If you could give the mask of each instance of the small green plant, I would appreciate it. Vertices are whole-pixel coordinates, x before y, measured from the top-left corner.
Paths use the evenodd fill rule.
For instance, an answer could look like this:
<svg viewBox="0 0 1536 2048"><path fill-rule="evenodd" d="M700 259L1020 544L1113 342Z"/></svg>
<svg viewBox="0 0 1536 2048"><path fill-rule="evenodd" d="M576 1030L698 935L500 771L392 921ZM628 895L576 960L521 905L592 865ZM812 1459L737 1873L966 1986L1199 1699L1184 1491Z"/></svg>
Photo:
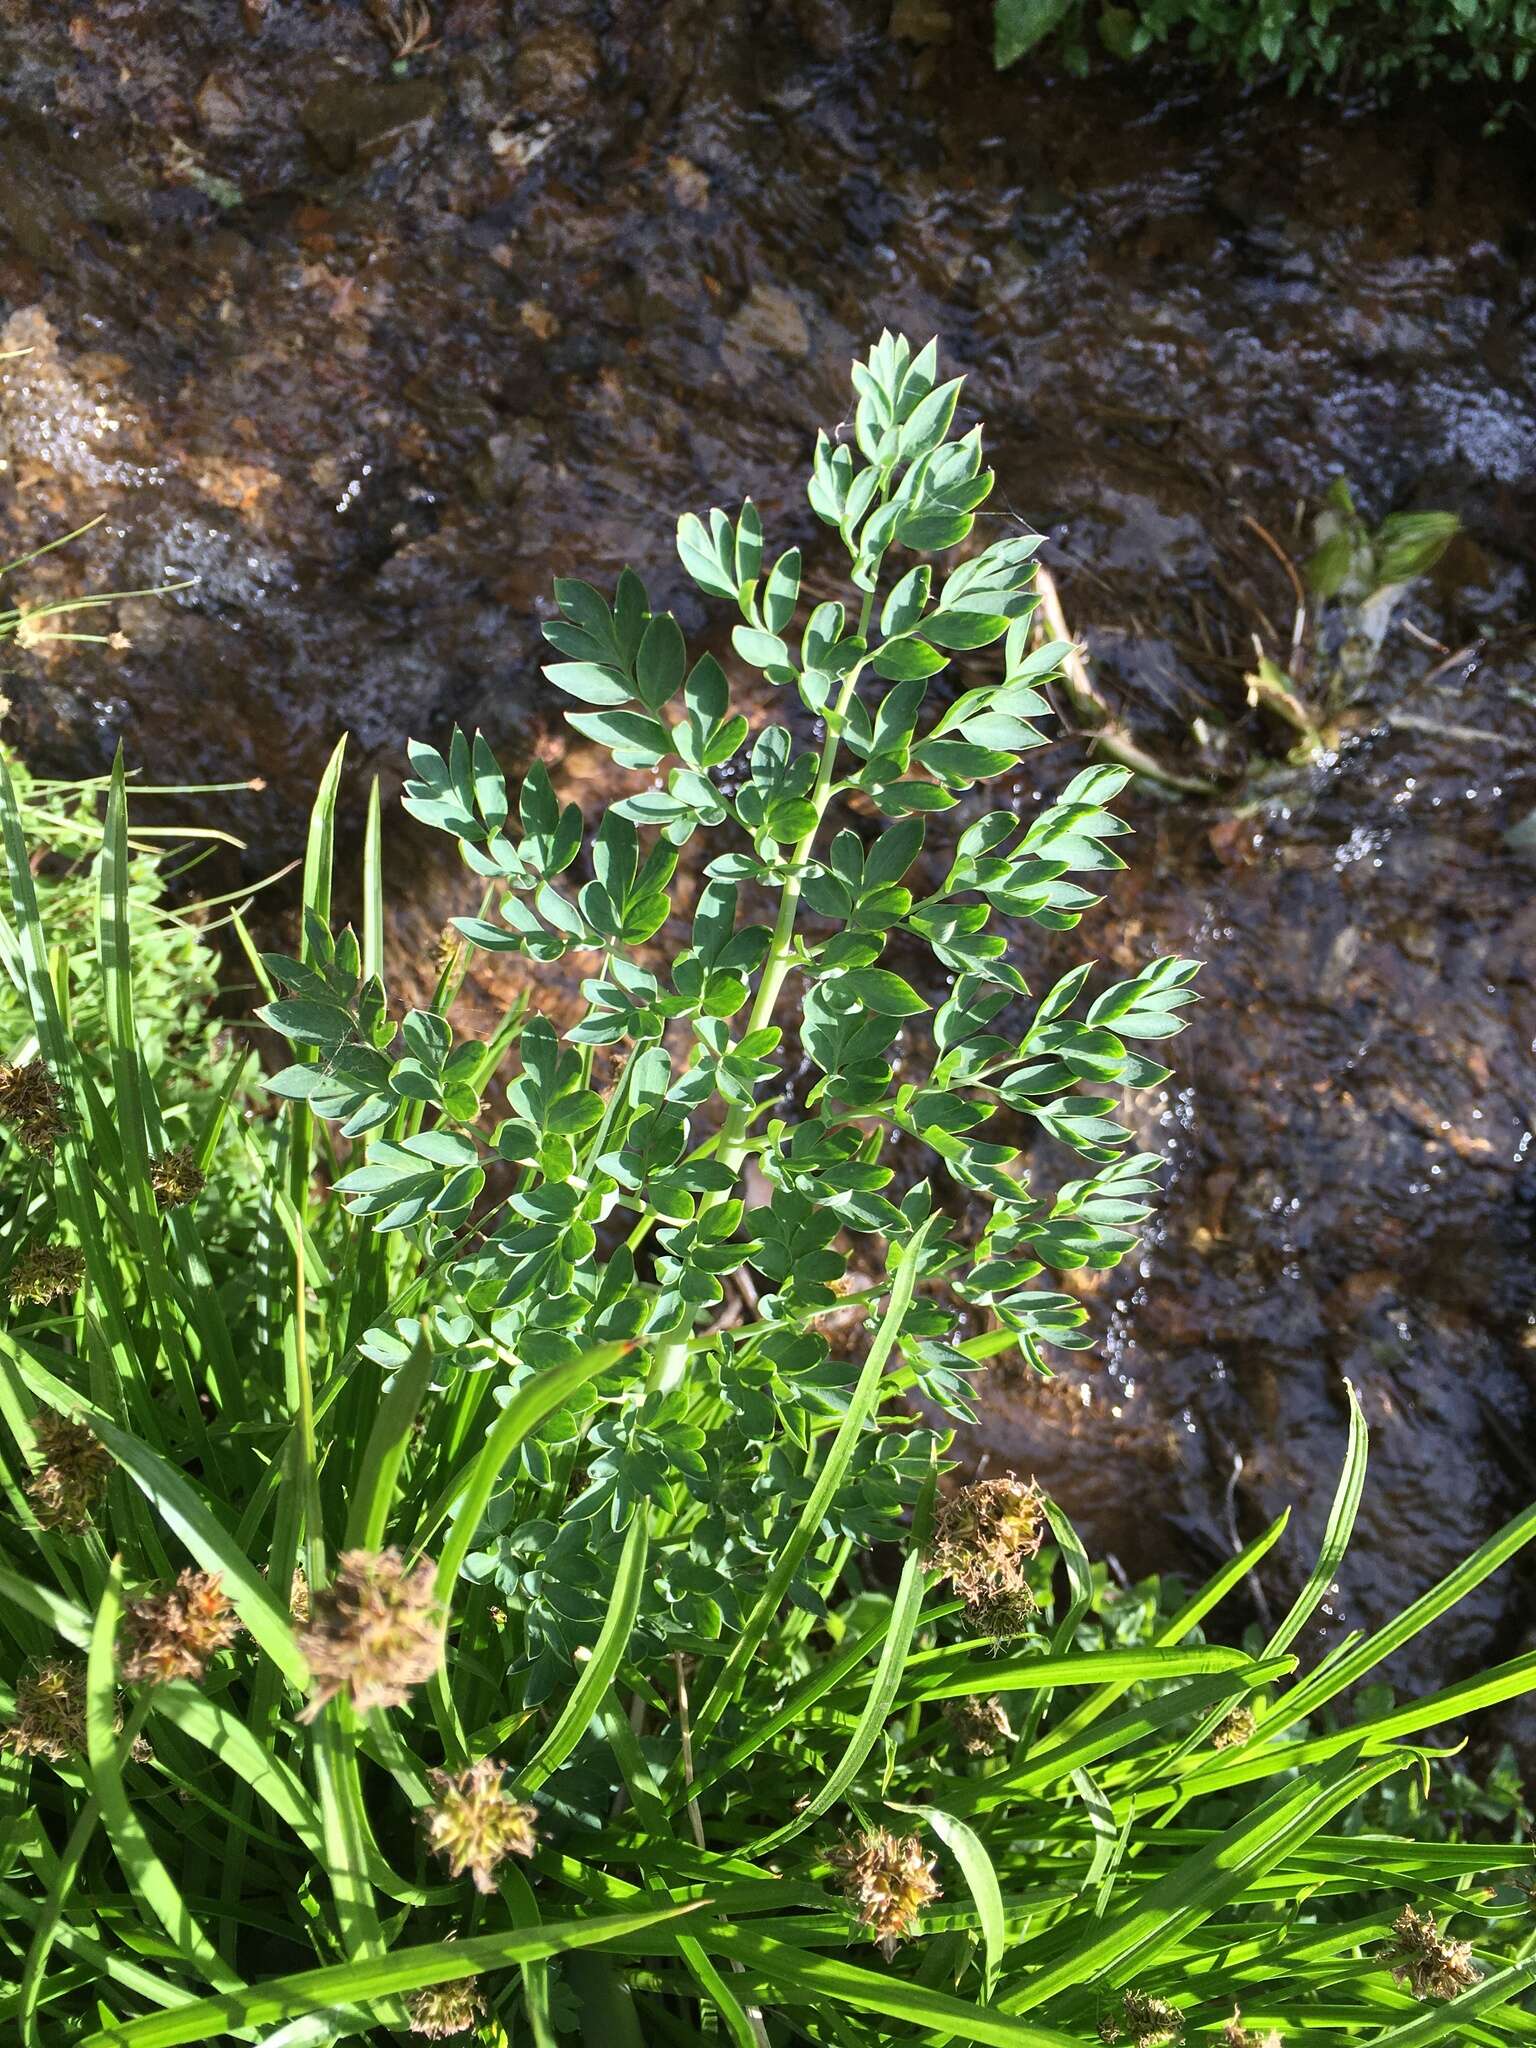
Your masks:
<svg viewBox="0 0 1536 2048"><path fill-rule="evenodd" d="M213 837L227 838L197 825L143 825L133 832L126 888L134 945L138 1021L150 1069L206 1067L209 1012L218 988L218 961L209 926L200 906L176 910L168 900L172 880L183 879ZM61 995L77 1045L93 1055L106 1048L108 1028L98 964L95 960L103 806L110 778L52 780L33 776L9 747L4 752L27 837L40 851L36 880L38 902L59 958ZM35 1040L16 933L7 917L0 926L0 1056L12 1062L28 1053ZM213 792L191 790L177 793L207 804Z"/></svg>
<svg viewBox="0 0 1536 2048"><path fill-rule="evenodd" d="M1269 0L1246 6L1218 0L995 0L995 60L1002 69L1049 40L1071 70L1086 72L1095 47L1116 58L1132 58L1169 42L1245 76L1279 73L1293 93L1307 84L1409 81L1422 86L1437 80L1522 83L1536 54L1536 7L1531 0Z"/></svg>
<svg viewBox="0 0 1536 2048"><path fill-rule="evenodd" d="M975 786L1009 775L1034 746L1062 645L1032 641L1034 535L1007 535L937 576L925 561L883 577L889 555L959 547L990 487L977 430L950 438L961 381L936 382L935 355L886 338L856 371L855 442L818 442L810 501L848 548L856 605L799 606L800 554L767 557L755 508L679 522L680 557L699 588L736 610L732 649L758 691L742 698L713 654L690 660L679 627L626 571L611 603L584 582L557 581L549 678L577 702L569 722L649 783L611 806L593 835L536 764L513 799L484 739L412 748L405 809L455 837L487 900L456 929L472 946L582 967L583 1012L562 1035L537 1013L512 1020L522 1069L489 1139L479 1129L483 1089L507 1045L456 1044L439 1016L394 1017L353 942L312 930L312 961L268 961L290 993L262 1014L307 1055L271 1085L371 1145L336 1191L381 1232L424 1227L458 1294L530 1368L560 1367L600 1342L642 1347L643 1384L595 1424L582 1452L587 1482L559 1525L514 1531L468 1563L523 1612L540 1693L595 1630L642 1505L671 1487L681 1523L637 1617L660 1645L735 1639L730 1667L698 1711L707 1729L727 1710L786 1595L815 1615L823 1599L803 1563L829 1512L850 1544L875 1541L912 1507L933 1453L928 1431L863 1427L880 1405L913 1388L954 1412L969 1362L953 1341L962 1314L986 1311L1039 1363L1045 1345L1078 1343L1086 1312L1070 1295L1035 1286L1043 1272L1114 1265L1134 1239L1158 1161L1133 1150L1107 1090L1160 1084L1168 1071L1132 1047L1178 1030L1196 963L1169 958L1090 999L1087 963L1034 1002L993 921L999 913L1069 929L1096 900L1073 876L1116 869L1124 767L1090 767L1035 819L974 805ZM1017 1145L987 1135L993 1123L1042 1130L1090 1169L1048 1198L1033 1193ZM953 657L1000 644L993 675L929 703ZM851 1311L873 1318L862 1364L835 1352L824 1326ZM979 1220L962 1236L913 1161L935 1167ZM887 959L897 948L949 988L937 1011ZM771 710L786 695L824 728L810 749ZM704 834L723 843L691 867L686 898L676 886L680 850ZM724 1328L725 1291L750 1274L754 1313ZM707 1385L720 1405L704 1458L698 1399ZM686 934L653 966L643 950L686 916ZM818 1472L800 1463L829 1423L837 1436ZM791 1047L779 1011L793 979L800 1023ZM749 1163L770 1194L748 1205ZM512 1190L486 1208L488 1173Z"/></svg>
<svg viewBox="0 0 1536 2048"><path fill-rule="evenodd" d="M164 1148L150 1164L156 1198L162 1208L195 1199L206 1172L217 1171L225 1217L249 1213L253 1181L240 1126L250 1049L228 1039L213 1012L219 989L216 903L171 904L170 896L216 843L231 836L206 824L144 822L129 835L123 881L124 913L131 936L132 1007L140 1056L163 1115ZM98 953L99 899L108 777L63 782L33 776L8 748L1 748L23 833L36 849L34 891L49 937L50 974L76 1056L109 1097L111 1023ZM0 1192L0 1272L11 1298L55 1299L74 1290L62 1284L80 1253L67 1239L54 1244L56 1149L67 1125L63 1102L40 1058L21 935L9 917L0 912L0 1111L16 1140ZM163 793L206 805L216 793L192 789Z"/></svg>
<svg viewBox="0 0 1536 2048"><path fill-rule="evenodd" d="M1349 484L1340 477L1330 485L1314 524L1315 550L1306 563L1307 582L1319 596L1362 605L1388 591L1393 593L1431 571L1462 527L1457 514L1435 511L1391 513L1373 531L1358 511Z"/></svg>
<svg viewBox="0 0 1536 2048"><path fill-rule="evenodd" d="M1305 563L1305 580L1321 611L1314 634L1309 676L1301 657L1307 607L1299 603L1289 669L1265 651L1255 635L1255 667L1245 678L1250 705L1263 705L1300 736L1293 759L1312 757L1326 744L1325 726L1341 707L1364 696L1378 676L1380 651L1408 587L1433 569L1462 527L1455 512L1425 511L1388 514L1374 530L1360 514L1346 480L1335 478L1313 523L1314 550Z"/></svg>
<svg viewBox="0 0 1536 2048"><path fill-rule="evenodd" d="M414 748L408 806L459 840L482 899L463 941L584 968L581 1009L563 1031L524 1002L481 1044L454 1036L457 947L427 1008L398 1016L383 981L382 816L374 786L357 933L332 920L339 747L311 819L298 952L266 959L267 1022L295 1045L276 1114L243 1127L254 1187L231 1205L219 1172L190 1200L136 1026L127 778L114 773L103 824L95 950L107 1044L83 1049L62 1006L20 801L0 762L0 825L36 1051L0 1093L7 1147L49 1168L44 1201L69 1270L37 1269L0 1330L6 1519L0 1531L0 1902L7 1924L0 2011L22 2048L432 2039L855 2048L913 2039L1067 2048L1099 2039L1207 2038L1521 2042L1536 1945L1519 1878L1530 1851L1342 1831L1364 1796L1421 1764L1424 1733L1536 1685L1536 1658L1516 1658L1430 1697L1327 1723L1352 1687L1536 1536L1533 1508L1387 1625L1297 1677L1293 1650L1341 1570L1365 1475L1359 1409L1321 1556L1278 1628L1246 1648L1196 1639L1285 1532L1282 1517L1171 1613L1110 1610L1063 1506L1013 1474L940 1491L939 1438L912 1422L909 1395L958 1411L969 1372L1000 1347L1082 1343L1081 1310L1042 1276L1117 1259L1144 1213L1154 1161L1131 1152L1107 1094L1162 1072L1126 1041L1171 1035L1189 998L1190 962L1160 963L1086 1003L1087 966L1037 1001L1008 960L996 912L1071 928L1124 828L1105 807L1124 771L1092 769L1029 822L972 796L1032 744L1058 647L1030 645L1030 540L1011 534L942 569L896 556L963 547L990 481L932 357L887 337L857 369L853 444L818 443L810 499L847 546L857 607L799 607L799 559L766 560L754 512L680 524L689 572L737 612L734 684L626 575L611 602L581 583L557 585L556 678L635 784L593 833L536 768L513 797L482 741ZM1036 1125L1088 1168L1048 1200L1031 1191L1017 1144ZM951 656L994 645L1002 658L959 685L933 685Z"/></svg>

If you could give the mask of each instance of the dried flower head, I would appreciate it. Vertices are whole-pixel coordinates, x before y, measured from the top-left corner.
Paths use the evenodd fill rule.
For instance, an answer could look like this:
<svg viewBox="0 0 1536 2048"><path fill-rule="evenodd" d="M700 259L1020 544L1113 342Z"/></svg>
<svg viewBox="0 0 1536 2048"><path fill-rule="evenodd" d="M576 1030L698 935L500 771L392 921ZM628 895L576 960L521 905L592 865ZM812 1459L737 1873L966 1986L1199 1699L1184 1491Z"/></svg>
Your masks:
<svg viewBox="0 0 1536 2048"><path fill-rule="evenodd" d="M435 1596L435 1566L424 1558L408 1571L399 1550L391 1548L379 1553L352 1551L341 1554L333 1583L312 1592L312 1619L299 1632L299 1644L310 1666L316 1694L301 1718L312 1721L328 1701L345 1692L357 1710L404 1705L412 1688L433 1676L442 1661L445 1620Z"/></svg>
<svg viewBox="0 0 1536 2048"><path fill-rule="evenodd" d="M41 1662L17 1681L15 1700L16 1719L0 1733L0 1749L19 1755L39 1755L55 1762L87 1754L86 1707L86 1666L83 1660ZM134 1761L147 1761L152 1753L146 1738L138 1736L130 1751ZM114 1710L114 1728L122 1729L121 1710Z"/></svg>
<svg viewBox="0 0 1536 2048"><path fill-rule="evenodd" d="M943 1713L964 1753L974 1756L990 1756L1013 1740L1014 1734L1001 1701L997 1696L968 1696L947 1701Z"/></svg>
<svg viewBox="0 0 1536 2048"><path fill-rule="evenodd" d="M150 1163L150 1180L159 1209L164 1211L183 1206L195 1200L205 1187L205 1177L197 1165L193 1149L189 1146L184 1146L160 1155Z"/></svg>
<svg viewBox="0 0 1536 2048"><path fill-rule="evenodd" d="M431 1849L446 1858L454 1878L469 1871L479 1892L495 1892L494 1869L508 1855L531 1856L537 1841L535 1808L513 1798L503 1786L507 1766L495 1758L486 1758L457 1773L433 1771L428 1776L438 1802L426 1812L424 1824Z"/></svg>
<svg viewBox="0 0 1536 2048"><path fill-rule="evenodd" d="M38 1755L56 1761L86 1753L86 1670L83 1662L47 1661L19 1679L16 1686L14 1721L0 1735L0 1746L17 1755Z"/></svg>
<svg viewBox="0 0 1536 2048"><path fill-rule="evenodd" d="M28 1247L17 1260L8 1277L7 1288L12 1304L33 1303L44 1305L73 1294L79 1285L84 1271L84 1258L77 1249L56 1244L41 1244Z"/></svg>
<svg viewBox="0 0 1536 2048"><path fill-rule="evenodd" d="M856 1909L861 1923L870 1929L888 1960L901 1939L910 1932L922 1909L942 1894L934 1874L937 1859L926 1853L917 1835L900 1836L880 1827L844 1840L829 1856L845 1896Z"/></svg>
<svg viewBox="0 0 1536 2048"><path fill-rule="evenodd" d="M1281 2032L1271 2029L1261 2034L1242 2028L1240 2009L1235 2008L1231 2019L1224 2025L1221 2038L1225 2048L1284 2048Z"/></svg>
<svg viewBox="0 0 1536 2048"><path fill-rule="evenodd" d="M233 1641L241 1628L222 1586L221 1576L190 1568L181 1571L174 1585L142 1597L131 1606L124 1620L124 1648L119 1667L124 1680L131 1683L162 1683L177 1679L201 1680L212 1656Z"/></svg>
<svg viewBox="0 0 1536 2048"><path fill-rule="evenodd" d="M1039 1613L1038 1603L1029 1586L1022 1584L1010 1589L983 1590L971 1601L967 1616L969 1623L979 1635L988 1637L1000 1648L1025 1632Z"/></svg>
<svg viewBox="0 0 1536 2048"><path fill-rule="evenodd" d="M1182 2014L1168 2001L1131 1988L1123 1993L1119 2010L1101 2021L1098 2028L1099 2038L1106 2043L1129 2042L1133 2048L1165 2048L1165 2044L1182 2042L1184 2037Z"/></svg>
<svg viewBox="0 0 1536 2048"><path fill-rule="evenodd" d="M42 1061L35 1059L21 1066L0 1066L0 1117L12 1125L19 1143L27 1151L43 1155L51 1154L66 1125L58 1091Z"/></svg>
<svg viewBox="0 0 1536 2048"><path fill-rule="evenodd" d="M433 2039L447 2038L470 2031L485 2014L484 2001L471 1978L424 1988L410 1995L408 2002L411 2019L411 2031Z"/></svg>
<svg viewBox="0 0 1536 2048"><path fill-rule="evenodd" d="M1420 1915L1410 1906L1405 1906L1393 1925L1394 1944L1382 1954L1382 1960L1391 1964L1393 1979L1408 1986L1415 1998L1451 1999L1480 1979L1472 1958L1470 1943L1449 1940L1438 1933L1433 1914Z"/></svg>
<svg viewBox="0 0 1536 2048"><path fill-rule="evenodd" d="M1246 1707L1240 1706L1231 1711L1216 1731L1212 1739L1214 1747L1218 1750L1242 1746L1252 1739L1256 1731L1256 1720L1251 1710Z"/></svg>
<svg viewBox="0 0 1536 2048"><path fill-rule="evenodd" d="M965 1601L971 1623L999 1640L1018 1633L1036 1611L1024 1568L1039 1552L1048 1526L1041 1490L1011 1475L976 1482L946 1498L938 1508L929 1559L933 1566L950 1579L955 1591Z"/></svg>
<svg viewBox="0 0 1536 2048"><path fill-rule="evenodd" d="M113 1465L111 1455L87 1426L46 1410L33 1418L32 1427L42 1467L27 1484L26 1491L38 1520L45 1529L79 1534L89 1527L91 1510L103 1493Z"/></svg>

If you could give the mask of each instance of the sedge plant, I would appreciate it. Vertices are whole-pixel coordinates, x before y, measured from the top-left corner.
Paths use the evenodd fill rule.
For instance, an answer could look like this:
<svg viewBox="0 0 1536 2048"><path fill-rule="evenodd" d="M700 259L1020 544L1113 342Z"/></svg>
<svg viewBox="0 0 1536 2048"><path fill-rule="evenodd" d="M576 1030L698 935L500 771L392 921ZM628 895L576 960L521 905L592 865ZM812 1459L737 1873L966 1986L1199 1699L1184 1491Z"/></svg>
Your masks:
<svg viewBox="0 0 1536 2048"><path fill-rule="evenodd" d="M1432 1730L1531 1689L1536 1657L1516 1658L1428 1698L1347 1716L1349 1690L1536 1535L1533 1509L1373 1636L1345 1638L1301 1677L1297 1650L1342 1564L1365 1473L1359 1409L1323 1550L1285 1619L1261 1642L1207 1642L1285 1527L1277 1521L1139 1642L1106 1640L1070 1511L1016 1474L955 1486L940 1431L987 1355L1086 1342L1083 1308L1055 1275L1114 1264L1145 1214L1155 1168L1115 1118L1191 998L1192 962L1165 960L1095 992L1091 960L1038 998L1007 955L1014 920L1070 930L1095 901L1084 881L1118 864L1120 770L1091 766L1030 818L977 794L1037 745L1061 648L1033 636L1030 535L970 543L991 480L933 354L887 336L856 369L853 437L817 441L809 500L847 550L851 597L804 604L797 552L767 557L754 508L680 522L681 560L704 594L736 609L730 663L698 653L628 572L613 594L557 583L551 677L629 781L594 831L536 765L513 793L483 739L413 747L405 808L458 841L479 897L427 1007L400 1015L385 985L381 803L370 804L358 931L333 919L338 750L315 804L297 951L261 957L266 1023L293 1047L269 1114L242 1118L257 1208L233 1247L215 1181L193 1202L163 1200L164 1113L136 1031L126 778L112 778L95 939L108 1045L82 1048L62 1007L19 805L0 777L17 949L39 1049L4 1116L11 1149L46 1163L61 1284L18 1300L0 1336L8 1520L0 1527L2 2019L25 2048L477 2038L486 2043L994 2043L1043 2048L1100 2040L1521 2042L1536 1968L1523 1848L1361 1830L1362 1799L1423 1762ZM529 993L482 1042L453 1028L466 947L517 955ZM1067 1165L1052 1194L1035 1192L1024 1148L1037 1132ZM580 1002L540 1003L558 974Z"/></svg>

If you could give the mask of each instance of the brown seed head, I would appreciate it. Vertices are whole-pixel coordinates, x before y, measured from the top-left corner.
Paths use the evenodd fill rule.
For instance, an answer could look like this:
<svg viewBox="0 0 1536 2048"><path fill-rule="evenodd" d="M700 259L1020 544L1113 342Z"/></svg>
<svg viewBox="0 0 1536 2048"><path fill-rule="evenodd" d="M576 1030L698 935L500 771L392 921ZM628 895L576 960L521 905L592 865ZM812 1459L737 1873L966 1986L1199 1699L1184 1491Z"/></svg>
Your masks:
<svg viewBox="0 0 1536 2048"><path fill-rule="evenodd" d="M25 1151L50 1156L65 1126L59 1094L42 1061L35 1059L21 1066L0 1066L0 1117L12 1125L18 1141Z"/></svg>
<svg viewBox="0 0 1536 2048"><path fill-rule="evenodd" d="M162 1683L177 1679L201 1680L212 1656L233 1641L241 1628L218 1575L186 1568L172 1586L147 1595L133 1604L124 1620L124 1651L120 1658L120 1675L129 1683Z"/></svg>
<svg viewBox="0 0 1536 2048"><path fill-rule="evenodd" d="M509 1854L531 1857L537 1840L535 1808L516 1800L504 1788L505 1764L490 1757L456 1773L433 1771L428 1776L438 1802L424 1815L429 1847L447 1859L454 1878L468 1871L480 1893L495 1892L494 1868Z"/></svg>
<svg viewBox="0 0 1536 2048"><path fill-rule="evenodd" d="M78 1534L90 1527L90 1511L103 1494L113 1463L111 1455L87 1426L47 1410L33 1418L32 1427L42 1467L27 1484L27 1493L39 1523L46 1529Z"/></svg>
<svg viewBox="0 0 1536 2048"><path fill-rule="evenodd" d="M973 1625L1001 1640L1020 1631L1035 1612L1036 1604L1028 1586L1026 1566L1040 1551L1047 1527L1043 1495L1037 1487L1009 1474L967 1486L940 1502L928 1561L952 1582L955 1592L965 1601Z"/></svg>
<svg viewBox="0 0 1536 2048"><path fill-rule="evenodd" d="M195 1200L205 1187L205 1177L197 1165L191 1146L184 1146L160 1155L150 1165L150 1181L159 1209L164 1211L183 1206Z"/></svg>
<svg viewBox="0 0 1536 2048"><path fill-rule="evenodd" d="M1169 2002L1133 1988L1123 1993L1120 2008L1100 2021L1098 2031L1100 2040L1107 2043L1127 2041L1135 2048L1165 2048L1165 2044L1183 2042L1183 2017Z"/></svg>
<svg viewBox="0 0 1536 2048"><path fill-rule="evenodd" d="M1252 1711L1245 1707L1239 1706L1230 1712L1212 1737L1213 1747L1220 1750L1244 1745L1251 1740L1256 1731L1256 1721Z"/></svg>
<svg viewBox="0 0 1536 2048"><path fill-rule="evenodd" d="M1405 1906L1393 1925L1394 1944L1382 1953L1381 1960L1390 1963L1395 1981L1408 1986L1414 1997L1449 2000L1480 1980L1472 1958L1470 1943L1449 1940L1438 1933L1433 1915L1420 1915L1410 1906Z"/></svg>
<svg viewBox="0 0 1536 2048"><path fill-rule="evenodd" d="M55 1761L84 1756L87 1751L86 1710L86 1665L82 1661L44 1661L17 1681L15 1701L16 1720L0 1733L0 1747L19 1755L41 1755ZM153 1752L142 1734L132 1743L131 1756L135 1762L148 1762ZM114 1729L122 1728L122 1712L114 1705Z"/></svg>
<svg viewBox="0 0 1536 2048"><path fill-rule="evenodd" d="M45 1305L74 1293L84 1275L83 1255L75 1248L51 1244L29 1246L17 1260L8 1277L7 1288L12 1304L33 1303Z"/></svg>
<svg viewBox="0 0 1536 2048"><path fill-rule="evenodd" d="M1013 1732L1001 1700L995 1696L968 1696L947 1701L943 1712L964 1752L973 1756L991 1756L1013 1740Z"/></svg>
<svg viewBox="0 0 1536 2048"><path fill-rule="evenodd" d="M86 1674L84 1662L47 1661L17 1681L15 1701L16 1718L0 1735L0 1746L17 1755L38 1755L57 1761L86 1753Z"/></svg>
<svg viewBox="0 0 1536 2048"><path fill-rule="evenodd" d="M353 1551L341 1554L332 1584L311 1592L312 1618L299 1632L299 1642L310 1668L316 1694L301 1718L312 1721L328 1701L344 1692L358 1711L405 1705L412 1688L432 1677L442 1662L445 1621L435 1595L435 1566L424 1558L408 1571L398 1549L376 1553Z"/></svg>
<svg viewBox="0 0 1536 2048"><path fill-rule="evenodd" d="M410 1995L408 2002L411 2019L411 2031L433 2039L447 2038L470 2031L485 2013L484 1999L475 1988L473 1978L424 1988Z"/></svg>
<svg viewBox="0 0 1536 2048"><path fill-rule="evenodd" d="M978 1634L990 1637L997 1646L1005 1645L1026 1631L1039 1612L1038 1603L1028 1585L1021 1584L1010 1589L981 1589L969 1605L967 1619Z"/></svg>
<svg viewBox="0 0 1536 2048"><path fill-rule="evenodd" d="M917 1835L900 1836L878 1827L844 1840L829 1856L845 1896L855 1908L862 1924L870 1929L887 1959L912 1927L923 1908L942 1895L934 1874L937 1860L926 1853Z"/></svg>

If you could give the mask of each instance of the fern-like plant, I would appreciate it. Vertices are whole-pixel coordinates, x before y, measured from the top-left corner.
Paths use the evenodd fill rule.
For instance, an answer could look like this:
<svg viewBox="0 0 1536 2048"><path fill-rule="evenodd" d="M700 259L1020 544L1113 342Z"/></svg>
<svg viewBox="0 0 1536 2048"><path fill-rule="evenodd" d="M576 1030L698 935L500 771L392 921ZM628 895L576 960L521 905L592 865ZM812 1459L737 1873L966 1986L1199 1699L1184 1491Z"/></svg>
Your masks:
<svg viewBox="0 0 1536 2048"><path fill-rule="evenodd" d="M522 1609L539 1698L598 1624L625 1538L653 1547L640 1626L689 1653L728 1644L729 1662L699 1708L706 1730L725 1712L786 1597L820 1611L812 1555L831 1523L853 1544L888 1535L914 1500L933 1445L924 1430L865 1427L878 1408L913 1389L956 1412L970 1361L954 1342L959 1319L984 1312L1040 1364L1044 1346L1081 1344L1085 1310L1046 1276L1118 1261L1145 1215L1157 1159L1133 1150L1109 1090L1156 1086L1168 1071L1134 1047L1178 1030L1197 963L1169 958L1093 995L1089 961L1037 998L1010 957L1002 918L1070 929L1097 900L1083 881L1124 865L1112 844L1129 829L1108 807L1130 777L1123 767L1089 766L1033 817L979 798L1038 745L1062 646L1035 635L1034 535L1011 531L939 569L928 560L965 549L991 486L978 429L953 430L962 379L937 382L936 352L886 335L855 371L852 440L817 439L808 496L848 554L851 600L804 604L800 551L767 554L756 508L679 520L678 553L696 585L733 611L732 664L688 651L681 628L626 570L611 601L583 581L557 580L548 677L578 705L566 717L640 783L591 827L535 763L514 798L484 738L412 748L405 809L453 838L486 892L482 914L454 921L467 943L580 980L581 1012L562 1032L534 1004L514 1020L519 1071L495 1131L482 1130L482 1092L506 1047L456 1043L438 1015L394 1016L351 942L315 932L312 961L268 960L291 993L262 1014L310 1055L272 1083L368 1146L337 1191L379 1230L425 1232L465 1307L533 1374L614 1340L637 1347L635 1384L583 1436L585 1482L557 1520L508 1531L466 1561ZM1049 1197L1033 1191L1019 1143L1033 1128L1061 1143L1086 1169ZM871 1319L855 1363L828 1341L851 1304ZM744 1274L753 1311L734 1324L721 1303ZM935 1010L891 956L949 991Z"/></svg>

